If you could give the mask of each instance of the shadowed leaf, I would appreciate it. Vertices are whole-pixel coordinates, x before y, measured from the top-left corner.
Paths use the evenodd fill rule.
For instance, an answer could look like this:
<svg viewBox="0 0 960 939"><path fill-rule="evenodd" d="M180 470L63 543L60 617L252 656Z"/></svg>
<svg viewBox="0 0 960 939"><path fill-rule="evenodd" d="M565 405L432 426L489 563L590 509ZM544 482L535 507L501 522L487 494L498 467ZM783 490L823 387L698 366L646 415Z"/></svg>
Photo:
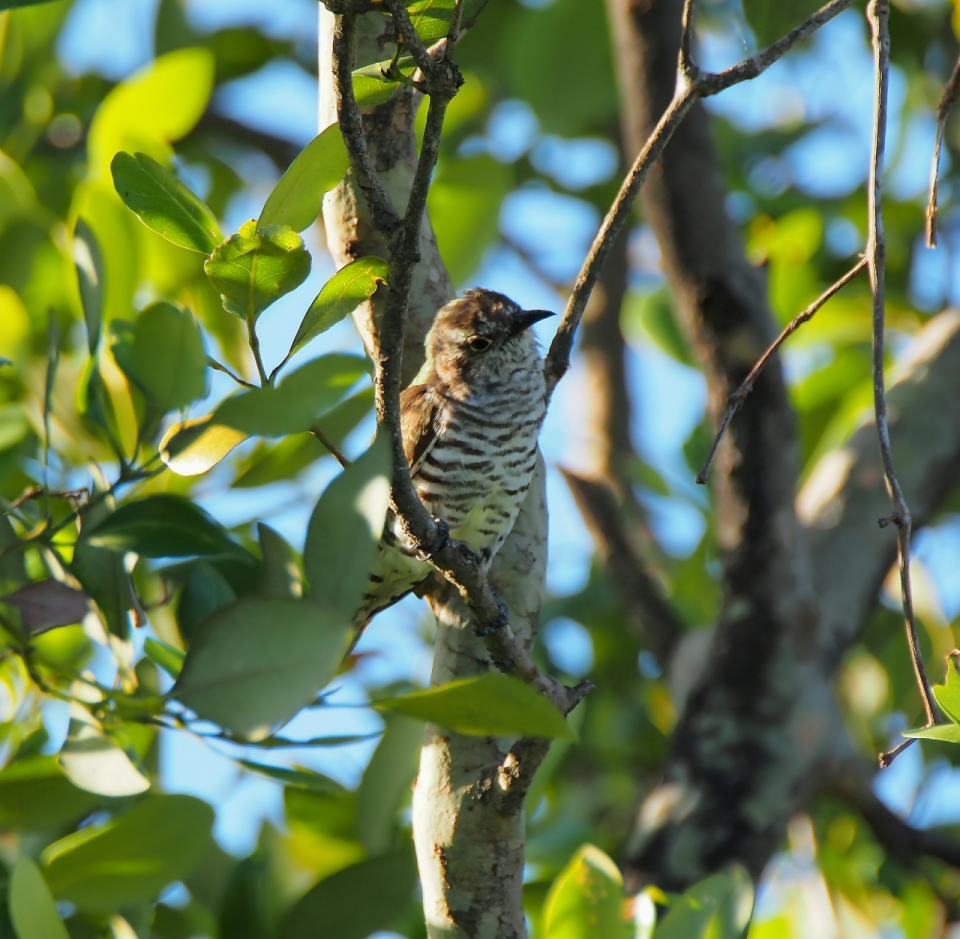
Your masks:
<svg viewBox="0 0 960 939"><path fill-rule="evenodd" d="M36 635L57 627L69 625L80 622L86 615L89 610L88 599L84 593L56 580L49 579L29 584L10 594L0 597L0 602L10 605L19 610L23 624L31 635Z"/></svg>

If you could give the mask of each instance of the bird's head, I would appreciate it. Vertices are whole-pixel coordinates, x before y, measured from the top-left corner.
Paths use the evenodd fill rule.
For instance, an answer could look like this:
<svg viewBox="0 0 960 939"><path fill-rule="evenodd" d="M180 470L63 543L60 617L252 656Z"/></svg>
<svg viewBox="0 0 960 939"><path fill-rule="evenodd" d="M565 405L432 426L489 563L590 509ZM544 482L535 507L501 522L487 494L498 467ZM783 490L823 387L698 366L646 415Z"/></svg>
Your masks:
<svg viewBox="0 0 960 939"><path fill-rule="evenodd" d="M426 339L427 359L440 380L454 388L461 382L471 391L481 390L505 380L519 368L541 368L538 345L529 327L553 313L542 310L523 310L514 302L502 294L486 289L471 289L441 308Z"/></svg>

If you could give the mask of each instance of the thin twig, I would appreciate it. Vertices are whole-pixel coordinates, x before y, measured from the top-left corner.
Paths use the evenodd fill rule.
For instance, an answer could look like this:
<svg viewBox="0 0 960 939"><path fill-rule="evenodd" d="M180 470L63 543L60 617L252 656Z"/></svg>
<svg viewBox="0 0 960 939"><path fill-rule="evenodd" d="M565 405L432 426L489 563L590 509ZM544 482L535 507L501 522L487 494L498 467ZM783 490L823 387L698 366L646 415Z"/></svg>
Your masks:
<svg viewBox="0 0 960 939"><path fill-rule="evenodd" d="M341 466L345 468L351 465L351 461L347 458L334 442L323 430L316 421L309 431L334 457Z"/></svg>
<svg viewBox="0 0 960 939"><path fill-rule="evenodd" d="M788 34L763 51L720 73L702 72L691 59L692 0L686 0L678 63L676 91L670 103L638 155L627 175L593 242L572 290L564 313L546 359L544 369L549 395L568 368L576 331L613 241L625 223L635 199L654 163L663 151L687 113L700 98L714 95L734 85L758 76L797 44L807 38L849 6L853 0L832 0Z"/></svg>
<svg viewBox="0 0 960 939"><path fill-rule="evenodd" d="M882 463L892 506L891 517L881 520L881 528L893 521L898 531L898 558L906 633L911 658L926 717L925 727L936 723L937 711L920 650L913 605L910 565L911 516L894 467L887 412L884 369L885 287L884 281L886 252L882 214L882 170L887 122L890 42L888 26L889 0L871 0L866 11L872 29L875 70L875 92L873 138L868 181L868 239L866 255L873 302L873 383L876 424ZM888 765L904 746L880 756L881 765Z"/></svg>
<svg viewBox="0 0 960 939"><path fill-rule="evenodd" d="M400 38L409 50L415 62L426 79L431 75L435 64L411 20L408 12L399 0L385 0L385 4L391 15Z"/></svg>
<svg viewBox="0 0 960 939"><path fill-rule="evenodd" d="M926 239L928 247L934 248L937 244L938 181L940 157L947 119L953 106L960 97L960 59L959 57L953 71L945 86L938 108L938 120L930 174L930 192L928 206L926 212Z"/></svg>
<svg viewBox="0 0 960 939"><path fill-rule="evenodd" d="M789 336L816 314L821 307L861 271L867 266L867 257L862 257L856 264L791 321L763 354L737 389L728 399L728 406L703 466L696 478L696 484L703 485L707 482L710 469L720 443L733 418L751 391L760 373Z"/></svg>
<svg viewBox="0 0 960 939"><path fill-rule="evenodd" d="M238 384L247 388L256 390L258 386L252 383L247 381L236 374L229 368L212 357L208 356L207 361L208 366L227 375ZM271 382L273 377L271 374L270 378Z"/></svg>

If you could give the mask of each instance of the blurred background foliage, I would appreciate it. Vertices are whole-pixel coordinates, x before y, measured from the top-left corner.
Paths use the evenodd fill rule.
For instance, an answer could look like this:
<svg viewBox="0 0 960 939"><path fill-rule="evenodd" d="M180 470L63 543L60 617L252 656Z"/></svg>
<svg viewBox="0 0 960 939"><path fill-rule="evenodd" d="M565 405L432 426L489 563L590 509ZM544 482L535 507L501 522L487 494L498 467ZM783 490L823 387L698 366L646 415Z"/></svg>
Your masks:
<svg viewBox="0 0 960 939"><path fill-rule="evenodd" d="M138 402L112 352L121 338L116 326L161 297L189 307L202 325L207 351L247 379L254 374L241 321L226 312L204 276L201 256L176 248L139 223L115 194L107 167L116 150L142 151L171 164L231 232L259 211L274 182L315 131L316 4L311 0L263 6L204 0L59 0L0 13L0 357L0 493L8 506L32 485L72 490L117 474L117 458L86 394L89 356L74 266L72 231L82 214L103 250L106 343L98 355L111 422L127 455L136 447ZM402 717L377 718L365 703L427 680L432 626L419 605L406 603L365 636L330 702L294 720L290 736L372 734L372 739L260 761L318 771L271 780L239 763L246 750L141 728L122 742L154 787L149 798L99 796L72 785L57 760L69 716L9 654L0 663L0 880L32 883L27 857L42 861L72 937L363 937L377 930L422 937L409 844L409 801L422 725ZM492 0L457 53L467 81L451 107L428 210L456 284L503 288L526 305L558 308L623 169L610 38L601 0ZM757 83L741 86L710 103L731 199L751 260L767 272L771 306L784 323L848 268L863 245L870 113L869 56L862 10L852 9ZM642 792L655 780L677 713L670 688L626 621L561 481L551 473L551 581L537 653L542 666L575 679L588 674L598 687L578 713L581 741L555 744L528 801L528 911L535 935L547 934L542 908L550 886L587 842L619 857ZM657 576L692 631L711 624L719 608L716 550L709 495L692 484L709 442L702 381L675 321L654 237L638 213L629 239L629 285L621 309L634 405L636 495L648 518ZM941 246L932 252L922 245L923 206L937 100L957 54L958 10L945 0L898 0L893 7L892 119L886 212L891 367L925 318L960 299L960 223L952 161L960 148L960 117L948 123L941 189ZM884 853L860 818L841 802L823 798L809 816L797 817L760 887L751 937L936 937L958 915L960 873L938 864L909 870ZM203 614L249 588L249 574L225 562L168 563L130 556L130 580L146 627L131 630L126 606L34 640L45 660L114 681L117 658L144 689L165 690L170 683L143 652L145 635L182 650ZM310 506L337 466L314 437L300 433L277 441L247 441L208 476L188 478L165 472L123 490L122 499L154 493L191 495L259 558L255 522L268 519L299 552ZM870 412L870 302L866 282L852 283L789 343L784 362L802 427L804 474ZM921 713L891 582L866 634L836 676L847 720L863 753L876 753ZM925 653L932 664L960 642L960 517L954 502L919 539L915 574ZM877 778L879 796L915 825L960 825L960 749L924 741ZM707 67L724 66L782 33L814 6L767 0L704 0L700 57ZM114 857L142 848L143 831L175 833L152 845L153 873L117 878L81 857L59 873L47 847L90 827L112 831ZM314 289L333 270L317 226L305 233L318 276L265 315L260 328L270 366L283 355ZM588 445L576 370L559 392L543 441L550 463L577 467ZM352 454L364 449L372 427L368 389L339 404L324 426ZM67 537L60 552L27 550L22 571L0 558L2 595L72 558ZM224 374L210 371L205 396L188 414L204 414L233 387ZM16 522L0 521L0 545L25 535L35 506L27 502ZM348 322L330 332L325 350L360 348ZM649 896L635 905L641 936L653 906ZM0 936L14 935L8 906L2 906Z"/></svg>

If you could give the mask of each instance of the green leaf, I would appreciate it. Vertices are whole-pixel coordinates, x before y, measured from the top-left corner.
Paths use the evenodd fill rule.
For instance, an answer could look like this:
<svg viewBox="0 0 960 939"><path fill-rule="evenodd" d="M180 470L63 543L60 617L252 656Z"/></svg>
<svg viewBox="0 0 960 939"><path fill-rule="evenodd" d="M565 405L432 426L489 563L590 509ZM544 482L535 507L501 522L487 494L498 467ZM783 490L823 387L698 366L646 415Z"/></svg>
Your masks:
<svg viewBox="0 0 960 939"><path fill-rule="evenodd" d="M207 107L214 83L214 57L210 50L200 47L176 50L158 57L148 66L114 87L103 100L92 121L88 137L89 162L94 175L105 174L115 154L120 150L137 150L148 151L158 158L165 159L170 156L169 142L180 139L192 129Z"/></svg>
<svg viewBox="0 0 960 939"><path fill-rule="evenodd" d="M379 434L368 451L339 475L326 489L313 511L308 527L303 563L312 598L351 618L359 608L373 567L389 504L391 465L389 442L385 434Z"/></svg>
<svg viewBox="0 0 960 939"><path fill-rule="evenodd" d="M119 454L120 448L118 443L119 435L114 407L104 382L96 356L91 356L78 385L77 409L84 423L90 431Z"/></svg>
<svg viewBox="0 0 960 939"><path fill-rule="evenodd" d="M236 600L237 594L222 572L205 561L199 561L190 565L189 572L186 578L177 609L177 619L181 635L186 642L191 642L202 622L219 609Z"/></svg>
<svg viewBox="0 0 960 939"><path fill-rule="evenodd" d="M272 225L284 224L296 231L304 231L319 217L323 195L339 183L349 166L349 158L337 123L325 129L306 146L288 168L268 198L257 223L259 229Z"/></svg>
<svg viewBox="0 0 960 939"><path fill-rule="evenodd" d="M250 435L279 436L307 431L322 413L343 399L346 395L367 372L366 361L360 357L342 354L331 354L310 361L283 379L277 387L270 386L241 393L225 400L212 415L214 421Z"/></svg>
<svg viewBox="0 0 960 939"><path fill-rule="evenodd" d="M386 283L389 272L388 262L376 257L365 257L348 264L331 277L311 304L300 325L288 355L292 355L314 338L327 330L351 313L362 303L374 294L380 284Z"/></svg>
<svg viewBox="0 0 960 939"><path fill-rule="evenodd" d="M734 867L710 876L689 888L672 906L656 930L656 939L741 939L750 921L753 909L754 893L750 877L741 866Z"/></svg>
<svg viewBox="0 0 960 939"><path fill-rule="evenodd" d="M123 201L149 228L175 245L209 256L224 239L212 211L191 190L166 168L146 154L119 152L112 160L111 167L115 188Z"/></svg>
<svg viewBox="0 0 960 939"><path fill-rule="evenodd" d="M692 367L696 365L688 343L677 322L674 306L670 293L664 287L648 293L630 291L627 295L621 314L621 324L627 338L636 341L649 340L662 351L677 361Z"/></svg>
<svg viewBox="0 0 960 939"><path fill-rule="evenodd" d="M960 743L960 724L954 723L948 723L925 728L920 728L903 732L904 737L934 740L946 742Z"/></svg>
<svg viewBox="0 0 960 939"><path fill-rule="evenodd" d="M15 761L0 773L0 828L33 831L55 831L84 817L104 800L75 787L65 776L54 756L31 756Z"/></svg>
<svg viewBox="0 0 960 939"><path fill-rule="evenodd" d="M214 811L204 801L185 795L156 795L145 799L125 814L99 826L82 829L48 846L40 857L55 897L75 903L81 910L106 912L128 905L151 902L168 883L187 876L202 858L210 844Z"/></svg>
<svg viewBox="0 0 960 939"><path fill-rule="evenodd" d="M51 2L55 2L55 0L0 0L0 11L5 10L20 8L20 7L37 5Z"/></svg>
<svg viewBox="0 0 960 939"><path fill-rule="evenodd" d="M579 849L566 867L556 878L544 903L544 939L630 939L634 931L628 918L621 874L615 863L597 847L587 844Z"/></svg>
<svg viewBox="0 0 960 939"><path fill-rule="evenodd" d="M199 717L214 721L238 735L252 739L265 737L274 726L286 722L314 698L337 672L353 633L351 624L332 611L298 600L246 598L217 611L202 624L193 640L172 695L196 712Z"/></svg>
<svg viewBox="0 0 960 939"><path fill-rule="evenodd" d="M73 244L73 255L84 319L87 331L88 347L91 355L95 354L99 344L103 314L104 300L104 263L98 240L93 232L83 218L78 218L74 233Z"/></svg>
<svg viewBox="0 0 960 939"><path fill-rule="evenodd" d="M270 527L262 523L258 523L258 533L262 554L261 577L258 591L261 596L279 598L298 598L304 595L299 561L297 553L285 539Z"/></svg>
<svg viewBox="0 0 960 939"><path fill-rule="evenodd" d="M177 475L189 477L203 474L224 459L231 451L248 437L246 433L213 421L213 415L208 415L171 426L159 442L160 459Z"/></svg>
<svg viewBox="0 0 960 939"><path fill-rule="evenodd" d="M951 660L948 664L944 685L933 685L933 692L939 706L946 716L955 724L960 724L960 675Z"/></svg>
<svg viewBox="0 0 960 939"><path fill-rule="evenodd" d="M291 787L313 791L338 794L345 791L343 786L332 779L313 770L302 767L287 768L268 765L241 759L235 761L249 771L256 774Z"/></svg>
<svg viewBox="0 0 960 939"><path fill-rule="evenodd" d="M219 936L231 939L261 939L274 935L267 902L269 878L270 871L264 857L258 852L240 861L232 873L220 906ZM190 939L195 934L191 930L182 939Z"/></svg>
<svg viewBox="0 0 960 939"><path fill-rule="evenodd" d="M59 756L59 761L66 776L80 789L101 795L113 797L138 795L150 788L150 781L143 775L116 741L104 734L98 723L83 706L75 704L71 708L71 718L66 740Z"/></svg>
<svg viewBox="0 0 960 939"><path fill-rule="evenodd" d="M498 236L501 203L513 186L515 174L513 169L484 154L465 158L447 156L439 163L428 197L428 208L441 254L455 283L463 283L475 272L485 252Z"/></svg>
<svg viewBox="0 0 960 939"><path fill-rule="evenodd" d="M131 364L136 382L140 386L158 414L163 415L172 410L183 408L206 393L206 356L200 331L191 314L167 302L156 302L142 311L136 323L131 354Z"/></svg>
<svg viewBox="0 0 960 939"><path fill-rule="evenodd" d="M160 640L149 637L144 642L144 654L155 664L161 668L173 678L177 678L181 671L186 654L181 650Z"/></svg>
<svg viewBox="0 0 960 939"><path fill-rule="evenodd" d="M446 36L451 24L455 4L454 0L414 0L416 1L405 5L413 24L424 43L430 44ZM487 3L487 0L465 0L462 5L461 28L468 28L476 19Z"/></svg>
<svg viewBox="0 0 960 939"><path fill-rule="evenodd" d="M268 306L300 285L310 273L311 259L300 236L288 225L272 225L258 230L256 221L251 220L243 225L237 233L218 246L211 257L203 265L211 284L221 295L224 309L250 322L255 321Z"/></svg>
<svg viewBox="0 0 960 939"><path fill-rule="evenodd" d="M36 864L27 857L21 856L14 865L10 876L7 905L17 939L69 939L69 934L56 908L51 890Z"/></svg>
<svg viewBox="0 0 960 939"><path fill-rule="evenodd" d="M201 508L186 498L170 494L158 494L124 504L95 527L89 534L87 539L89 544L122 552L132 551L149 558L213 555L225 553L245 553L244 549L230 538L226 530Z"/></svg>
<svg viewBox="0 0 960 939"><path fill-rule="evenodd" d="M541 694L520 680L498 672L488 672L478 676L462 679L395 698L377 701L374 706L380 710L391 710L450 728L458 733L481 736L526 736L544 738L577 739L576 733L556 708Z"/></svg>
<svg viewBox="0 0 960 939"><path fill-rule="evenodd" d="M385 74L391 65L391 60L380 61L355 70L352 75L354 95L358 106L362 108L372 107L388 102L400 86L399 82L386 78ZM408 55L399 59L398 68L404 76L409 77L416 68L413 58Z"/></svg>
<svg viewBox="0 0 960 939"><path fill-rule="evenodd" d="M801 23L821 6L818 0L801 0L788 4L782 4L774 0L743 0L743 13L761 48L772 43Z"/></svg>
<svg viewBox="0 0 960 939"><path fill-rule="evenodd" d="M416 876L415 862L409 851L363 861L346 868L322 880L297 902L284 919L279 930L279 939L315 939L320 936L341 939L366 939L371 933L391 929L412 907Z"/></svg>
<svg viewBox="0 0 960 939"><path fill-rule="evenodd" d="M411 785L417 774L420 753L424 740L424 728L421 722L396 714L385 714L386 729L364 773L357 791L357 835L369 855L378 856L386 853L394 842L398 820L397 816L402 800L410 794Z"/></svg>
<svg viewBox="0 0 960 939"><path fill-rule="evenodd" d="M328 449L311 434L297 434L288 436L275 443L260 442L255 450L244 460L240 462L240 471L237 477L230 485L234 488L249 488L295 477L300 471L328 454ZM371 411L373 403L373 388L367 388L336 405L324 414L322 420L323 431L337 446L341 445L344 439Z"/></svg>

